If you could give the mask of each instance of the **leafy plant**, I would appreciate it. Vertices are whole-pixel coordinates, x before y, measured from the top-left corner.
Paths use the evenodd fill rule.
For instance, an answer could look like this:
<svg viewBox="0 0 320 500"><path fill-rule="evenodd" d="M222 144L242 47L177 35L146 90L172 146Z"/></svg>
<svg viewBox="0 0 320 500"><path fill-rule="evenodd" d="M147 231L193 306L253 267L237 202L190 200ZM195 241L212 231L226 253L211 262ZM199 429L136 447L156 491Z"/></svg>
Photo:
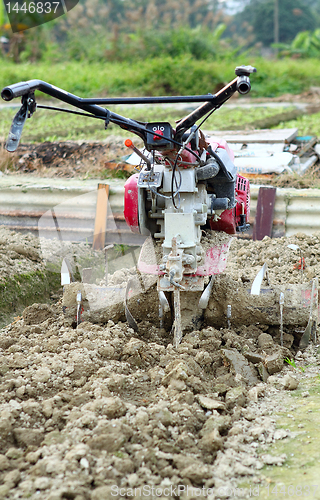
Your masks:
<svg viewBox="0 0 320 500"><path fill-rule="evenodd" d="M114 248L116 252L117 253L123 256L125 255L125 253L129 248L129 246L124 244L116 244L115 243Z"/></svg>
<svg viewBox="0 0 320 500"><path fill-rule="evenodd" d="M308 30L299 32L294 39L290 44L279 44L273 45L280 49L280 55L284 55L297 56L308 58L319 57L320 53L320 28L315 29L317 30L312 31Z"/></svg>
<svg viewBox="0 0 320 500"><path fill-rule="evenodd" d="M199 60L213 58L227 57L229 53L233 51L229 41L225 40L222 43L221 39L226 28L226 24L220 23L213 31L199 25L193 29L188 26L180 26L173 29L169 29L165 26L160 29L150 28L148 29L144 28L129 35L130 44L128 41L128 35L122 34L114 43L122 50L115 50L114 46L107 52L108 58L120 60L153 58L157 58L161 53L162 57L169 56L174 58L189 55ZM237 52L241 51L241 47L237 46Z"/></svg>
<svg viewBox="0 0 320 500"><path fill-rule="evenodd" d="M294 359L289 360L291 359L288 357L284 359L284 361L294 368L297 369L296 363L295 363Z"/></svg>
<svg viewBox="0 0 320 500"><path fill-rule="evenodd" d="M295 369L299 369L302 373L305 373L307 367L309 367L313 365L308 365L305 367L299 366L298 368L297 366L294 360L294 359L289 360L291 359L288 357L283 360Z"/></svg>

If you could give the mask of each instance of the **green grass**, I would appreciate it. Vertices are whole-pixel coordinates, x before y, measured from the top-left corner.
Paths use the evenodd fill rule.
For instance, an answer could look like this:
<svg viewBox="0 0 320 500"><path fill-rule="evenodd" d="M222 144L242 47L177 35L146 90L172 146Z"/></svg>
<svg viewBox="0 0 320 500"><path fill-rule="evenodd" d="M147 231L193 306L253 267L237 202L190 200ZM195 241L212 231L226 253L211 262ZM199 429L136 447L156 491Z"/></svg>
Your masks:
<svg viewBox="0 0 320 500"><path fill-rule="evenodd" d="M217 84L229 81L233 78L235 66L242 63L255 65L259 71L252 76L252 90L249 96L256 97L265 97L308 90L311 85L319 85L320 77L320 66L317 60L306 60L302 61L292 60L270 61L261 59L251 60L238 60L221 62L213 61L198 61L186 56L176 59L168 57L143 61L131 65L126 62L107 62L103 64L76 62L57 64L40 63L32 64L15 64L6 60L1 60L0 87L20 81L36 78L48 81L57 86L84 97L95 96L129 95L202 94L213 91ZM127 132L111 124L106 132L102 121L47 111L39 109L32 118L26 122L22 138L22 142L38 142L62 140L102 140L110 134L128 136ZM290 109L270 108L266 106L247 109L230 109L223 107L215 112L202 127L208 130L220 130L254 128L268 128L275 125L279 128L298 127L300 135L320 135L320 114L301 116L294 120L283 122L277 125L278 117ZM188 110L175 110L166 106L139 106L127 108L115 106L111 109L120 114L142 121L164 120L173 124L187 114ZM11 122L17 109L0 109L0 138L7 137ZM41 103L45 95L37 92L37 100ZM60 105L60 101L54 100L54 105ZM275 123L267 120L275 117ZM239 96L238 103L243 97ZM19 104L17 98L14 103Z"/></svg>
<svg viewBox="0 0 320 500"><path fill-rule="evenodd" d="M60 274L56 272L50 272L47 268L43 271L37 271L28 273L24 273L4 278L0 284L0 329L14 319L14 316L18 316L26 306L38 301L49 301L51 294L61 289L60 278Z"/></svg>
<svg viewBox="0 0 320 500"><path fill-rule="evenodd" d="M293 128L297 127L299 131L299 135L314 135L320 138L320 113L316 113L311 115L303 115L299 117L295 120L291 120L286 122L280 122L276 128Z"/></svg>
<svg viewBox="0 0 320 500"><path fill-rule="evenodd" d="M214 92L215 87L218 83L226 82L234 77L234 69L237 63L223 65L216 62L198 61L194 60L189 57L175 59L168 57L142 61L137 63L117 62L92 63L76 62L57 64L38 63L32 64L25 63L17 64L7 61L1 61L0 88L19 81L34 79L44 80L83 97L119 95L146 95L202 93ZM240 61L241 65L247 61Z"/></svg>
<svg viewBox="0 0 320 500"><path fill-rule="evenodd" d="M116 62L90 63L73 61L68 63L52 64L44 62L15 64L5 59L1 59L0 88L19 81L34 79L44 80L83 97L121 95L147 95L202 94L214 92L218 84L225 83L234 78L234 70L237 65L251 64L257 67L258 72L252 76L252 90L250 95L254 97L270 97L277 96L287 93L300 93L312 86L319 86L320 76L320 67L318 59L310 59L301 61L292 59L270 60L245 56L236 56L232 61L228 60L221 61L213 60L197 60L188 55L177 58L167 57L143 60L136 62Z"/></svg>
<svg viewBox="0 0 320 500"><path fill-rule="evenodd" d="M284 429L292 433L290 437L276 441L270 445L267 450L257 450L262 454L270 454L274 456L285 454L287 458L282 466L265 466L261 471L261 482L259 486L259 499L264 500L280 498L297 500L303 498L320 500L319 469L320 451L319 453L320 396L319 373L318 375L305 377L300 380L299 388L293 391L289 391L282 395L281 405L284 409L272 415L277 419L277 427ZM255 486L246 481L240 487L247 488ZM311 395L307 398L302 395L306 390Z"/></svg>
<svg viewBox="0 0 320 500"><path fill-rule="evenodd" d="M71 140L102 140L109 135L121 135L128 138L131 134L121 129L116 125L110 124L107 130L105 130L103 121L56 112L38 109L31 119L27 119L22 136L22 142L37 142ZM271 108L266 106L257 108L235 109L222 108L216 111L205 123L202 128L206 129L221 130L254 128L257 121L280 115L289 108ZM177 120L188 114L189 110L176 109L158 106L133 106L131 107L111 107L115 112L140 121L154 121L159 120L168 121L174 126ZM0 137L7 137L12 120L17 110L12 108L0 109Z"/></svg>

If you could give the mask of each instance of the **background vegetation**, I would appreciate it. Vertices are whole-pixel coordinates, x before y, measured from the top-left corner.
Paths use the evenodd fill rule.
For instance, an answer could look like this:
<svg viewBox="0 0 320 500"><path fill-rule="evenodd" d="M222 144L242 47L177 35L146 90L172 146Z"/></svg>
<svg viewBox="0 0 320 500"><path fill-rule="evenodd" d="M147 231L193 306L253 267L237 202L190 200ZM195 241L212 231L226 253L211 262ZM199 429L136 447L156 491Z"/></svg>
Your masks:
<svg viewBox="0 0 320 500"><path fill-rule="evenodd" d="M275 6L278 4L279 42L290 45L298 34L305 31L312 33L320 26L320 0L81 0L68 14L48 23L21 33L12 34L10 27L0 11L0 35L6 35L10 40L10 49L7 57L4 51L3 56L18 62L28 61L67 62L71 60L92 62L131 61L143 60L156 57L179 57L188 55L199 60L221 60L230 59L242 53L253 55L265 55L273 46L274 38Z"/></svg>
<svg viewBox="0 0 320 500"><path fill-rule="evenodd" d="M7 37L10 43L0 45L0 88L13 82L35 78L49 81L76 94L85 96L116 95L201 94L208 92L214 92L233 77L235 65L250 64L257 66L258 71L253 80L252 97L272 97L287 93L299 93L319 84L320 71L317 60L320 55L320 0L81 0L67 15L46 24L18 33L13 34L4 16L0 14L0 35ZM279 6L279 44L273 45L275 3Z"/></svg>
<svg viewBox="0 0 320 500"><path fill-rule="evenodd" d="M276 97L287 93L298 94L308 90L312 86L320 86L320 66L318 58L305 59L302 64L300 60L288 58L280 60L273 60L243 55L220 61L203 61L187 56L177 58L167 57L148 59L131 63L126 61L120 62L107 62L103 64L76 61L52 64L45 61L32 64L28 62L16 64L8 60L1 61L0 88L12 83L36 78L47 81L82 97L124 95L179 95L212 93L235 77L234 70L237 65L244 64L253 64L257 69L257 73L252 75L252 89L249 96L254 97Z"/></svg>
<svg viewBox="0 0 320 500"><path fill-rule="evenodd" d="M320 85L320 0L80 0L77 6L65 16L44 25L13 35L6 19L0 14L0 35L8 38L10 46L0 43L0 88L14 82L36 78L48 81L82 97L125 95L165 95L214 93L234 77L234 69L237 65L250 64L257 67L258 72L253 75L251 97L269 98L289 94L300 94ZM39 111L33 119L33 126L26 125L25 133L29 140L69 138L71 128L77 138L91 137L102 138L105 134L99 123L53 114ZM238 113L221 110L213 116L207 126L211 128L226 128L252 126L260 119L274 115L272 110L259 108L254 112ZM0 114L0 134L7 129L13 110L2 110ZM171 120L180 118L185 112L154 109L158 117L164 113ZM275 8L278 3L279 43L274 44ZM136 119L149 119L141 109L131 113ZM301 128L308 127L300 118Z"/></svg>
<svg viewBox="0 0 320 500"><path fill-rule="evenodd" d="M38 109L31 119L26 121L23 133L23 142L38 142L68 140L103 140L109 135L128 137L128 132L111 123L105 131L103 121L56 112ZM225 130L260 127L262 120L266 127L269 122L279 123L284 113L289 113L293 111L292 107L280 107L274 108L266 106L259 108L254 107L246 108L244 113L243 109L223 107L212 115L205 123L203 128L209 130ZM141 121L150 121L159 120L168 121L174 125L175 121L187 115L189 109L176 109L164 106L126 107L110 107L122 115ZM9 108L0 109L0 139L6 137L16 110Z"/></svg>

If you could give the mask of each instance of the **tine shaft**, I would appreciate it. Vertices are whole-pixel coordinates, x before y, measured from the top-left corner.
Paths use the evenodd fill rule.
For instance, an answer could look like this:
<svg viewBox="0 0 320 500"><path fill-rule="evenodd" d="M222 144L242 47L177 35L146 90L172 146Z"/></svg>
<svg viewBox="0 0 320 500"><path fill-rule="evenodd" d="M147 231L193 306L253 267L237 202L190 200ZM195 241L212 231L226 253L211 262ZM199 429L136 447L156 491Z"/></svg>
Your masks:
<svg viewBox="0 0 320 500"><path fill-rule="evenodd" d="M181 314L180 293L180 288L175 287L174 290L174 344L176 348L178 347L182 339L182 335Z"/></svg>

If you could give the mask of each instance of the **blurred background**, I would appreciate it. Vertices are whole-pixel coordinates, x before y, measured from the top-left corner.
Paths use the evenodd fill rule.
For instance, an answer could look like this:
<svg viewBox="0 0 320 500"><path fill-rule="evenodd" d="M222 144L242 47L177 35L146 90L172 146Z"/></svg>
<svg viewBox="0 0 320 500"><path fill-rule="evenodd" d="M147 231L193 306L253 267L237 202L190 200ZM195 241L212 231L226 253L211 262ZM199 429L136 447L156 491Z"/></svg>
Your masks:
<svg viewBox="0 0 320 500"><path fill-rule="evenodd" d="M36 77L50 81L71 91L85 96L94 95L134 95L179 94L212 92L232 76L235 65L240 64L254 63L259 69L251 96L273 96L285 93L299 93L309 86L317 84L320 76L317 61L320 54L320 0L105 0L81 0L68 14L38 27L17 33L12 33L2 1L0 5L0 59L1 63L0 86L24 79L28 79Z"/></svg>

